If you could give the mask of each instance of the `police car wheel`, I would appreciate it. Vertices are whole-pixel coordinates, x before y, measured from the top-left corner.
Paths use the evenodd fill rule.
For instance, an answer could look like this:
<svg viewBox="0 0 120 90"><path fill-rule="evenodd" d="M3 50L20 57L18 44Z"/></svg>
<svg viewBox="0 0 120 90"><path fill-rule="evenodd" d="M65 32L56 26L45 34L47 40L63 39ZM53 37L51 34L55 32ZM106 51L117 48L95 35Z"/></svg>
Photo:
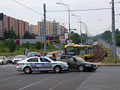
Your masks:
<svg viewBox="0 0 120 90"><path fill-rule="evenodd" d="M27 74L28 74L32 73L31 69L29 67L25 67L24 69L24 73Z"/></svg>
<svg viewBox="0 0 120 90"><path fill-rule="evenodd" d="M83 72L84 71L84 67L83 66L79 66L78 69L79 72Z"/></svg>
<svg viewBox="0 0 120 90"><path fill-rule="evenodd" d="M61 67L60 66L56 66L54 69L54 72L59 73L61 73Z"/></svg>

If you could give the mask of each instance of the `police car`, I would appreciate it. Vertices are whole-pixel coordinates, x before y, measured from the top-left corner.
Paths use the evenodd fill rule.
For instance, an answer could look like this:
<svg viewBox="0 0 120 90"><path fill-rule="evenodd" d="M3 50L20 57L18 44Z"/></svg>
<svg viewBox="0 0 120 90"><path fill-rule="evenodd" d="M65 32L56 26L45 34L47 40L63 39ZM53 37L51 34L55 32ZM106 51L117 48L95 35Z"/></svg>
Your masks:
<svg viewBox="0 0 120 90"><path fill-rule="evenodd" d="M58 61L54 61L48 57L31 57L24 60L20 61L19 60L16 64L16 70L19 71L24 71L25 74L29 74L33 72L34 71L51 71L51 70L57 73L59 73L64 70L68 70L68 64L66 62Z"/></svg>

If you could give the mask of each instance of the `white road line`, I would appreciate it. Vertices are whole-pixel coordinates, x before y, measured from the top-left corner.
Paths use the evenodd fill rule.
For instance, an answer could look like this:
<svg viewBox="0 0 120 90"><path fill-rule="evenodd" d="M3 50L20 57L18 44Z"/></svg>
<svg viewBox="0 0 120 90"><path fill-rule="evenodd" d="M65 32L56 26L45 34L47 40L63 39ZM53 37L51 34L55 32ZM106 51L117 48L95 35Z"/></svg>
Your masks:
<svg viewBox="0 0 120 90"><path fill-rule="evenodd" d="M35 85L43 82L47 80L49 78L45 78L47 79L44 79L40 81L30 84L26 86L19 89L17 90L22 90Z"/></svg>
<svg viewBox="0 0 120 90"><path fill-rule="evenodd" d="M52 87L49 89L47 90L53 90L54 89L61 84L66 81L70 79L72 79L74 74L70 77L72 78L69 77L66 79L56 84ZM74 75L77 76L79 74Z"/></svg>
<svg viewBox="0 0 120 90"><path fill-rule="evenodd" d="M54 86L49 89L50 90L52 90L64 82L65 80L61 82L59 82L59 83L54 85Z"/></svg>
<svg viewBox="0 0 120 90"><path fill-rule="evenodd" d="M3 81L8 80L16 77L14 76L11 77L3 79L0 80L0 82Z"/></svg>

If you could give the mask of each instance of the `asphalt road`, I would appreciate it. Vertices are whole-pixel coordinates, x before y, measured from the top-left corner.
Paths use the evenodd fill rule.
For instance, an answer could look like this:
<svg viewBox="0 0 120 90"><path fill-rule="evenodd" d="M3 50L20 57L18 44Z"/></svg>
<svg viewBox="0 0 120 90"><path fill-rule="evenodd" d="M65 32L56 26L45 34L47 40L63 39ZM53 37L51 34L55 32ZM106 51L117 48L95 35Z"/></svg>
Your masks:
<svg viewBox="0 0 120 90"><path fill-rule="evenodd" d="M15 66L11 65L3 65L5 66L0 65L0 90L120 90L120 78L119 80L120 72L120 68L119 66L113 67L99 67L97 71L95 72L66 72L59 74L53 73L55 72L43 73L35 73L27 75L22 72L18 72L15 70Z"/></svg>

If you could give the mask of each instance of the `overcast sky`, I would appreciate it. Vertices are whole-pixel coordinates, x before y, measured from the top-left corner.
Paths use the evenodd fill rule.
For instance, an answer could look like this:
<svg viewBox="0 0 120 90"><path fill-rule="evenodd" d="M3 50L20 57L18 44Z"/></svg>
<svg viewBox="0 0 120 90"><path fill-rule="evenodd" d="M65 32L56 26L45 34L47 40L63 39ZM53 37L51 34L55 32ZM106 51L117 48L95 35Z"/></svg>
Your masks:
<svg viewBox="0 0 120 90"><path fill-rule="evenodd" d="M47 9L47 10L51 11L62 10L67 10L67 8L65 6L56 4L56 2L61 2L61 1L66 4L69 4L71 10L72 9L87 9L104 8L111 8L111 3L110 5L111 0L16 0L31 8L43 14L43 4L46 3ZM100 11L83 11L71 12L71 14L73 14L81 16L82 20L82 22L86 23L86 24L88 28L88 32L89 30L90 34L95 35L103 32L106 30L110 30L111 26L111 10L104 10ZM30 23L31 24L37 24L37 22L42 20L43 18L43 16L33 12L30 10L15 2L15 0L1 0L0 5L0 12L2 12L9 16L11 16L18 19L24 20ZM68 13L66 12L47 12L47 20L51 21L55 20L61 24L64 24L68 29ZM79 25L80 26L78 22L79 22L79 18L71 16L71 28L73 29L77 29L76 33L77 31L78 33L80 29ZM116 15L116 28L120 28L120 16L118 15ZM116 3L115 6L115 8L116 14L120 14L120 3ZM82 27L82 32L85 32L85 29L83 24ZM118 2L120 0L115 0L115 2Z"/></svg>

